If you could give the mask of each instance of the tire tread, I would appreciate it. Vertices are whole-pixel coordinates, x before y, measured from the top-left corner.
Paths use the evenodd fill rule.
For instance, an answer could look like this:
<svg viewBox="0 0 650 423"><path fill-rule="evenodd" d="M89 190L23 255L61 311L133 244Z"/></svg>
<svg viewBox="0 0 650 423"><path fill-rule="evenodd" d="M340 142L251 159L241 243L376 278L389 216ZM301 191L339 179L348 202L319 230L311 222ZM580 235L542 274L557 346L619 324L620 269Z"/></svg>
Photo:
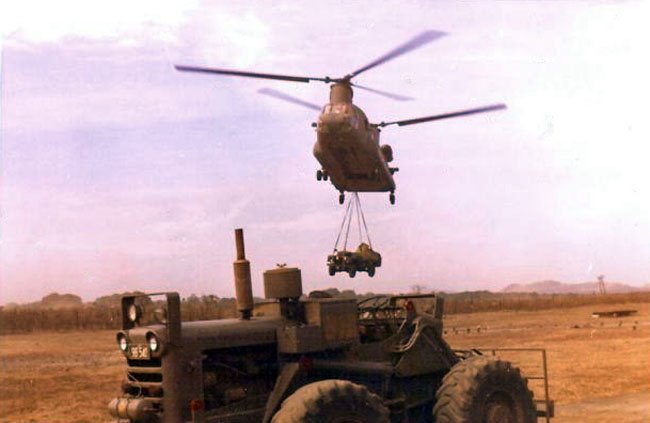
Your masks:
<svg viewBox="0 0 650 423"><path fill-rule="evenodd" d="M281 408L273 417L272 423L327 423L325 410L331 407L340 407L344 406L355 411L362 403L364 408L374 413L376 417L372 421L378 423L389 423L389 413L379 396L370 392L366 387L345 380L331 379L308 384L298 389L283 402Z"/></svg>
<svg viewBox="0 0 650 423"><path fill-rule="evenodd" d="M536 423L535 407L533 401L533 393L527 388L527 379L522 377L519 369L513 366L507 361L496 360L483 356L472 356L458 363L443 377L442 384L436 394L437 400L433 410L434 418L436 423L476 423L471 420L471 409L475 395L482 384L486 379L492 382L505 377L510 381L517 384L525 389L523 396L524 419L525 423Z"/></svg>

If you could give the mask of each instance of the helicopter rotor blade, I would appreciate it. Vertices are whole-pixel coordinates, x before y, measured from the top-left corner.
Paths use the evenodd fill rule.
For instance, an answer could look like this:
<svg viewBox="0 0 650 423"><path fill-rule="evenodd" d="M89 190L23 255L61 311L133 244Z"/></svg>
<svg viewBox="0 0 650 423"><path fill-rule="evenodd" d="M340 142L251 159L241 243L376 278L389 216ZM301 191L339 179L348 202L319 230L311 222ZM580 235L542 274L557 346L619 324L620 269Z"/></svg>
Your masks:
<svg viewBox="0 0 650 423"><path fill-rule="evenodd" d="M493 105L459 111L436 115L412 119L389 122L382 122L376 126L383 127L393 125L403 126L450 118L474 114L492 111L505 109L507 108L505 104L497 104Z"/></svg>
<svg viewBox="0 0 650 423"><path fill-rule="evenodd" d="M414 99L411 97L405 96L384 91L379 90L372 88L363 86L353 83L349 84L354 87L362 89L380 95L396 100L403 101L409 101Z"/></svg>
<svg viewBox="0 0 650 423"><path fill-rule="evenodd" d="M413 50L427 43L446 35L444 32L431 30L423 32L404 44L397 47L374 61L363 67L347 75L345 79L350 79L366 71L404 54Z"/></svg>
<svg viewBox="0 0 650 423"><path fill-rule="evenodd" d="M176 70L181 71L205 73L226 75L247 77L256 78L280 80L287 81L308 83L311 81L316 81L331 82L330 78L309 77L274 74L262 73L224 69L211 68L191 66L181 65L174 65Z"/></svg>
<svg viewBox="0 0 650 423"><path fill-rule="evenodd" d="M257 91L260 93L289 102L296 104L318 111L322 110L318 105L308 102L278 91L268 88L264 88Z"/></svg>

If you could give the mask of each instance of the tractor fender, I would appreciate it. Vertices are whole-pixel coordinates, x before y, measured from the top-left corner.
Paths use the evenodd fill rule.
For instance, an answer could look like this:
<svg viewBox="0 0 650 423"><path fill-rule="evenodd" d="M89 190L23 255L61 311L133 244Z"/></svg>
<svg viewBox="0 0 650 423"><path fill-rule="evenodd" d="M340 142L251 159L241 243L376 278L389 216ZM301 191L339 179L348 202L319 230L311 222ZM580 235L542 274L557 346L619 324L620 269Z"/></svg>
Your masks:
<svg viewBox="0 0 650 423"><path fill-rule="evenodd" d="M302 379L301 371L299 362L291 362L283 365L274 387L267 401L263 418L262 423L269 423L271 420L275 412L279 409L282 402L285 398L302 384L300 379Z"/></svg>

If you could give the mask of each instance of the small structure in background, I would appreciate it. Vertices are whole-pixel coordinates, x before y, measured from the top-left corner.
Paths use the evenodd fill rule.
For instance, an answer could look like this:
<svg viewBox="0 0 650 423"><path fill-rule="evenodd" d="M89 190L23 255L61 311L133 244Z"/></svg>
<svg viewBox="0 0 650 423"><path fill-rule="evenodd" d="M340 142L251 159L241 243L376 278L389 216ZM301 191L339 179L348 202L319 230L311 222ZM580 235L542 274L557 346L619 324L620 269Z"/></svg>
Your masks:
<svg viewBox="0 0 650 423"><path fill-rule="evenodd" d="M613 311L602 311L592 312L591 316L594 318L609 318L624 317L632 315L637 313L637 310L617 310Z"/></svg>

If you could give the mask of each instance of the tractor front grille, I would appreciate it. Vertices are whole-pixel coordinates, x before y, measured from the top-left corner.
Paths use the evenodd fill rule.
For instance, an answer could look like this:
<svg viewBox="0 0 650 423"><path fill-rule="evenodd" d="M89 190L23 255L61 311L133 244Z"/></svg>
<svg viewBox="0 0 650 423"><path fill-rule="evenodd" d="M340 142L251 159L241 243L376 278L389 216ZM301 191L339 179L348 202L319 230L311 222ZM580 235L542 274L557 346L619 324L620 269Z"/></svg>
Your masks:
<svg viewBox="0 0 650 423"><path fill-rule="evenodd" d="M135 396L141 396L153 398L162 398L163 394L163 390L162 386L163 378L160 359L138 360L127 359L127 379L124 393Z"/></svg>

